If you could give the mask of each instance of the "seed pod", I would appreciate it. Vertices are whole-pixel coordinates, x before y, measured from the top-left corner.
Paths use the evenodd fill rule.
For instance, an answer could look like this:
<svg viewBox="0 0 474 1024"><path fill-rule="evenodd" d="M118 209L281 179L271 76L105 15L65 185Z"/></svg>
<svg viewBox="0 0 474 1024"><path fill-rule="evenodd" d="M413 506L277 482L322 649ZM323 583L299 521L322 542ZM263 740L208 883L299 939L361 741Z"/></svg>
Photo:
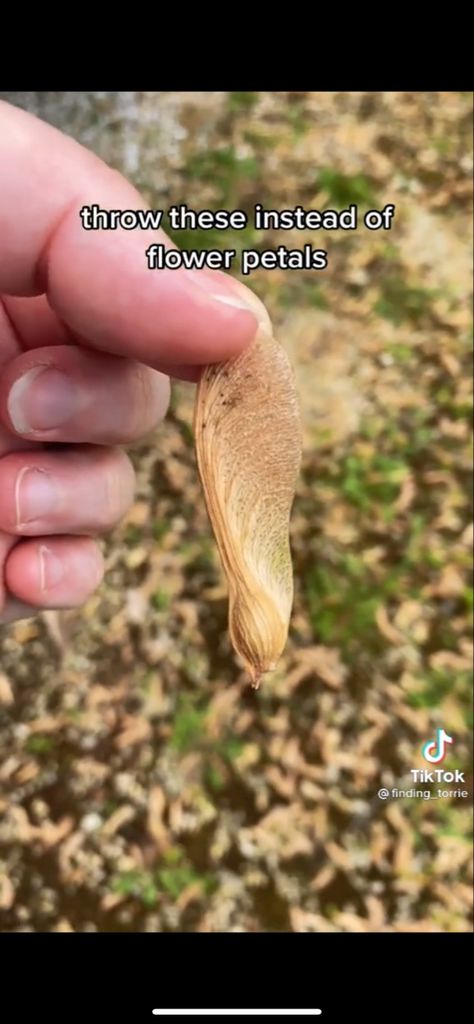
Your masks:
<svg viewBox="0 0 474 1024"><path fill-rule="evenodd" d="M197 462L208 512L229 587L229 631L234 650L242 659L256 689L263 674L275 667L286 644L293 601L293 575L289 535L289 523L301 458L301 435L298 404L292 368L284 349L265 329L260 328L253 344L236 358L206 367L198 384L194 421Z"/></svg>

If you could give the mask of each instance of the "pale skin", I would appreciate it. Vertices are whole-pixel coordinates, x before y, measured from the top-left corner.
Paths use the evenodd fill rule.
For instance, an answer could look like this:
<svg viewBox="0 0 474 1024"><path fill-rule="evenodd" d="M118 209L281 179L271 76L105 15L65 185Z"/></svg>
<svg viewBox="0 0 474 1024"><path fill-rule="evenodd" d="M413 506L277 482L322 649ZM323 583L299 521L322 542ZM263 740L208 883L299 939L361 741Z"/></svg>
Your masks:
<svg viewBox="0 0 474 1024"><path fill-rule="evenodd" d="M117 525L134 499L134 472L125 447L149 435L162 421L168 409L171 377L196 382L202 365L235 356L254 340L259 322L269 323L264 307L246 287L220 271L148 270L144 253L153 242L174 246L161 230L84 231L79 214L81 206L96 204L105 209L145 209L145 201L129 182L72 139L24 111L0 101L0 624L35 615L41 610L80 607L102 582L104 569L99 540Z"/></svg>

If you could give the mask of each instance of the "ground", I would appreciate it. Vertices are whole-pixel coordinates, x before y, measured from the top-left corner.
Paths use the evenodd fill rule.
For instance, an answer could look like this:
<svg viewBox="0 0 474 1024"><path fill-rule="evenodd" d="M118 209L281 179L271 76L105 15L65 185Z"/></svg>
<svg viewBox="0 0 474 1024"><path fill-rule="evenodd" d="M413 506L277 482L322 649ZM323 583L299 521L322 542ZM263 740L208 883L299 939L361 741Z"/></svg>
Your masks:
<svg viewBox="0 0 474 1024"><path fill-rule="evenodd" d="M95 596L79 611L47 613L2 629L0 637L0 926L3 931L471 931L471 635L472 593L471 416L472 95L460 93L9 94L7 98L34 111L79 139L132 179L156 208L183 202L196 209L241 209L342 208L355 202L361 211L396 204L392 231L174 232L175 242L185 247L325 247L330 259L326 271L258 271L247 281L265 302L295 369L303 421L304 456L291 522L295 599L289 641L280 665L255 694L231 650L227 628L227 593L198 480L192 430L194 385L175 383L168 419L131 454L137 473L137 499L124 522L105 543L107 577ZM421 785L426 796L380 799L380 788L413 789L412 769L427 767L420 749L442 727L455 739L442 769L464 771L468 796L433 799L437 784Z"/></svg>

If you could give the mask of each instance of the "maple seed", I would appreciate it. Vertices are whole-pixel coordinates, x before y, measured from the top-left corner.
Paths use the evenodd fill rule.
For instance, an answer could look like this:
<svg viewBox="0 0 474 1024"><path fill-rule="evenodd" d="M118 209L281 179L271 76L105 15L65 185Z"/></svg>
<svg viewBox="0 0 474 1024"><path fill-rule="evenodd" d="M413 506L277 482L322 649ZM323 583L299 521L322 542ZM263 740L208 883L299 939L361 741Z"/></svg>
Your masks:
<svg viewBox="0 0 474 1024"><path fill-rule="evenodd" d="M290 516L300 467L302 446L299 410L292 367L282 346L261 327L252 345L234 359L206 367L198 384L194 418L194 427L197 461L208 513L229 587L229 630L233 648L247 667L253 688L257 689L263 675L275 668L286 644L294 592L289 533Z"/></svg>

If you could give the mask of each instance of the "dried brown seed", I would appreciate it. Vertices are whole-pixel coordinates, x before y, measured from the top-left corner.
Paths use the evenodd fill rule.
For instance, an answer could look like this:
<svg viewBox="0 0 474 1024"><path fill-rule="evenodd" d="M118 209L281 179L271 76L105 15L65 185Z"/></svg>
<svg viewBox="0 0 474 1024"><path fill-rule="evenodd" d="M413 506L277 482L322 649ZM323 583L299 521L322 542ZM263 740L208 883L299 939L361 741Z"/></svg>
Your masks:
<svg viewBox="0 0 474 1024"><path fill-rule="evenodd" d="M232 644L248 670L253 686L257 687L263 674L276 666L286 644L293 601L293 574L289 535L289 523L301 458L301 434L298 403L292 369L284 348L261 327L253 344L235 359L206 367L198 384L194 421L197 460L208 512L229 586L229 628Z"/></svg>

